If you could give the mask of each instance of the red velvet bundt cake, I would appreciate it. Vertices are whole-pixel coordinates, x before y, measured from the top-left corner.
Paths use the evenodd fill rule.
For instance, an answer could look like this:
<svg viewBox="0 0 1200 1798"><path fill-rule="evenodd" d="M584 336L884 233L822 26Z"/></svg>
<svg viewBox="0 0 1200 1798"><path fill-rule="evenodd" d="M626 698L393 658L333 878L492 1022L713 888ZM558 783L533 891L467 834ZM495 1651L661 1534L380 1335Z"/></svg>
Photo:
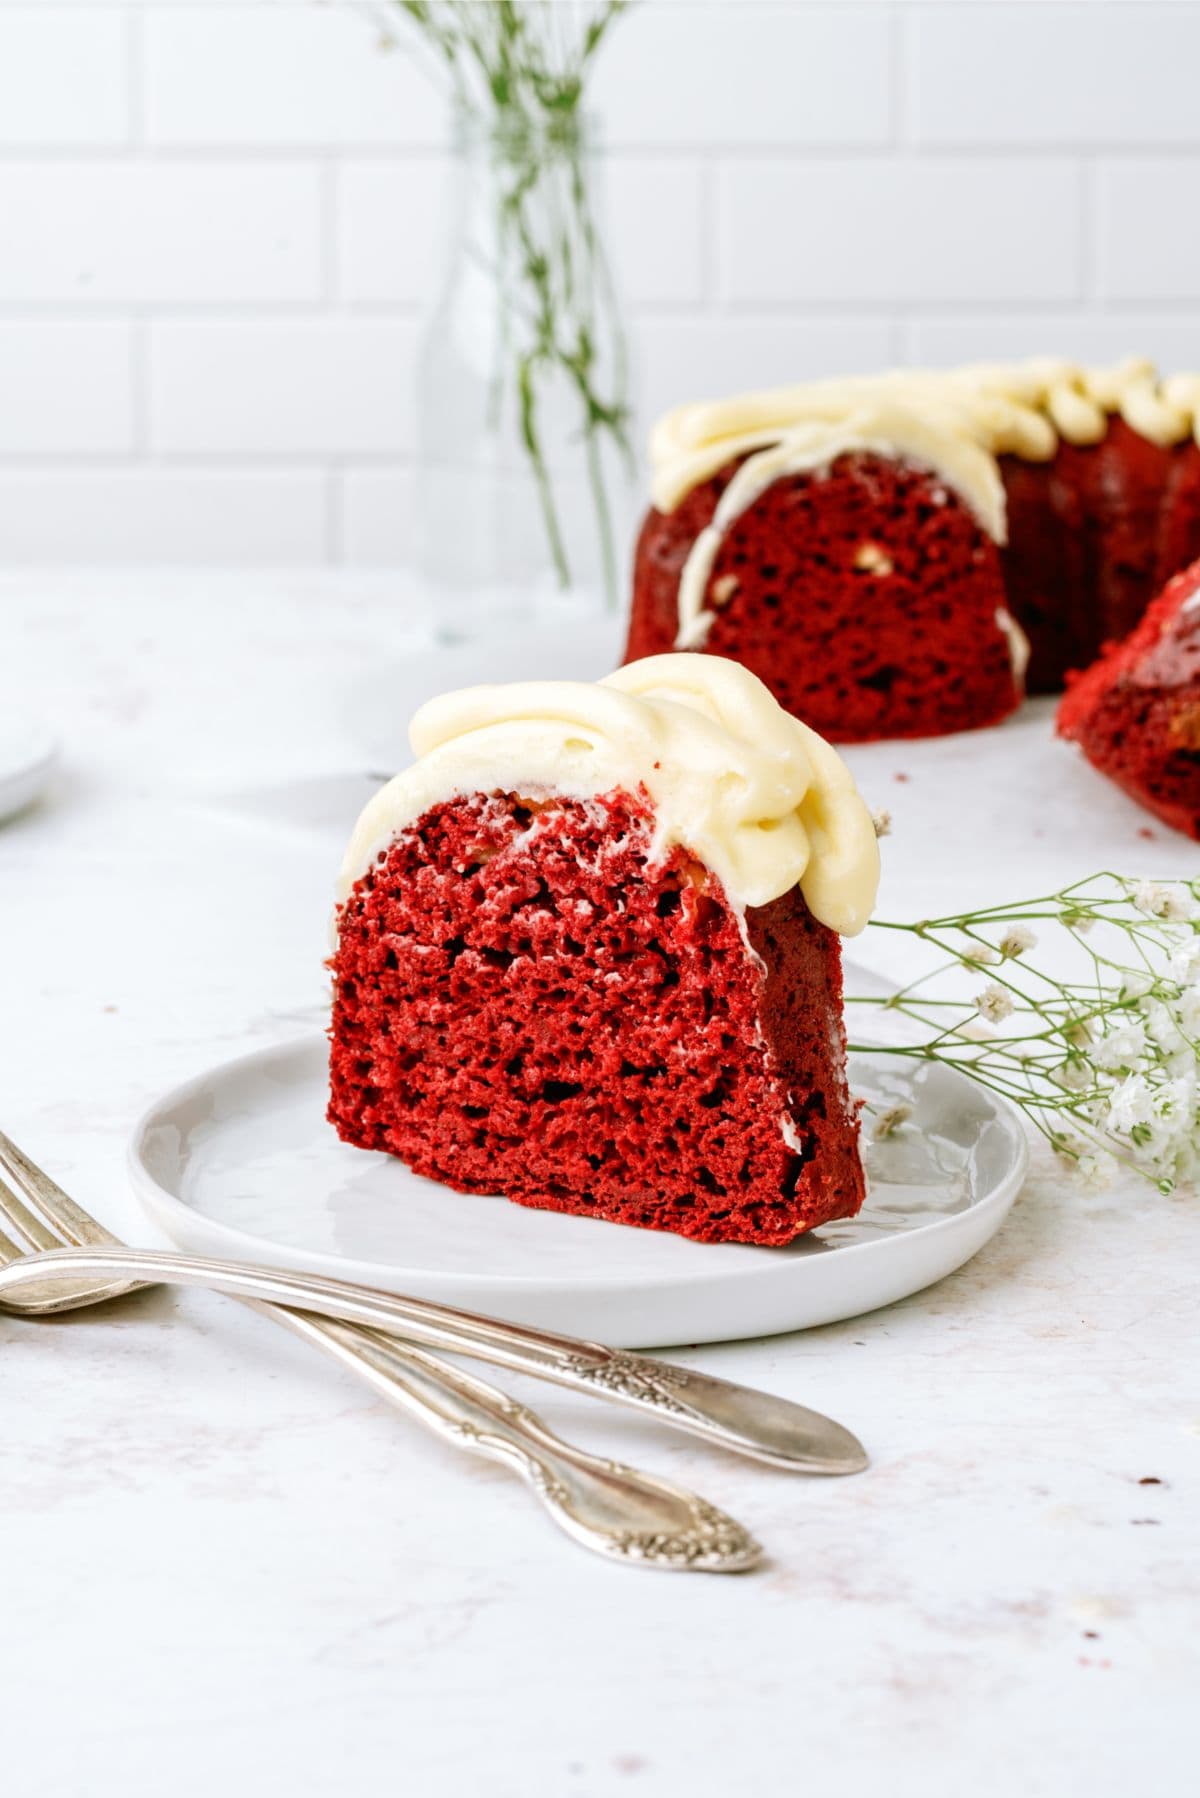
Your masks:
<svg viewBox="0 0 1200 1798"><path fill-rule="evenodd" d="M662 421L653 438L654 502L638 544L628 655L633 658L675 646L735 657L761 673L781 702L840 740L934 733L992 721L1011 708L1024 663L1018 625L1032 648L1027 677L1031 692L1058 690L1068 668L1092 661L1104 640L1132 628L1163 581L1200 554L1200 376L1175 376L1161 383L1145 361L1097 371L1045 360L1011 366L919 371L826 382L680 409ZM955 510L963 503L996 544L1001 579L990 614L980 602L993 573L987 548L960 528L930 531L920 503L932 494ZM877 428L874 455L837 461L838 437L856 432L881 408L918 419L926 436ZM1006 684L994 625L997 617L1014 651ZM968 444L986 459L991 478L961 461ZM847 481L857 476L854 506L847 505Z"/></svg>
<svg viewBox="0 0 1200 1798"><path fill-rule="evenodd" d="M1079 743L1089 760L1139 802L1174 828L1200 839L1200 565L1199 561L1171 580L1129 636L1113 644L1088 671L1072 676L1057 716L1060 734Z"/></svg>
<svg viewBox="0 0 1200 1798"><path fill-rule="evenodd" d="M876 400L837 422L813 421L791 430L783 441L730 460L689 492L674 513L651 512L639 540L628 658L637 659L669 642L735 659L758 675L785 708L834 740L927 736L992 723L1006 716L1021 700L1025 646L1007 613L996 539L1002 532L1003 495L994 461L966 438L928 424L903 406Z"/></svg>
<svg viewBox="0 0 1200 1798"><path fill-rule="evenodd" d="M783 712L748 671L716 658L666 656L625 668L598 685L547 682L473 689L426 704L411 727L418 762L383 789L363 814L343 866L333 978L330 1120L346 1142L396 1155L420 1173L461 1191L502 1194L522 1204L676 1232L699 1240L782 1244L826 1221L856 1213L864 1197L856 1105L847 1091L838 934L860 930L873 904L879 861L871 820L842 762L820 738Z"/></svg>

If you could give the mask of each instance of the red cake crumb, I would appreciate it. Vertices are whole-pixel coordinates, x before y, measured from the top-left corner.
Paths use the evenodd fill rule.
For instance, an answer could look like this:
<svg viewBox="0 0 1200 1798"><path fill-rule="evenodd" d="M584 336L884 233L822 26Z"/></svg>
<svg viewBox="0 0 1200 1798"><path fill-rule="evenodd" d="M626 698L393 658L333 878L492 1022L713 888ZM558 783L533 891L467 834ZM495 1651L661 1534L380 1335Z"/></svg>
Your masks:
<svg viewBox="0 0 1200 1798"><path fill-rule="evenodd" d="M681 849L654 863L649 800L616 791L593 801L478 794L433 807L379 857L342 906L334 958L330 1120L345 1141L397 1155L418 1172L464 1192L501 1193L518 1203L676 1232L699 1240L782 1244L828 1220L855 1214L864 1198L856 1111L846 1084L839 938L812 917L798 889L744 915L750 951L716 876Z"/></svg>
<svg viewBox="0 0 1200 1798"><path fill-rule="evenodd" d="M1174 828L1200 839L1200 560L1171 581L1128 637L1109 646L1092 668L1071 677L1058 713L1058 733L1079 743L1089 760L1137 801Z"/></svg>
<svg viewBox="0 0 1200 1798"><path fill-rule="evenodd" d="M1041 464L1006 455L999 461L1006 492L1008 540L1001 557L1009 607L1030 638L1032 656L1026 682L1031 693L1059 691L1069 670L1092 662L1104 642L1130 632L1164 582L1200 555L1200 447L1192 440L1166 447L1152 443L1115 415L1099 443L1082 447L1061 441L1053 459Z"/></svg>
<svg viewBox="0 0 1200 1798"><path fill-rule="evenodd" d="M722 539L706 589L705 607L716 614L703 649L739 661L763 680L780 704L832 741L862 741L885 737L922 737L995 723L1014 709L1022 696L1007 639L996 621L1005 595L996 547L960 498L922 468L862 451L836 457L829 468L780 477L735 520ZM738 465L733 463L690 492L671 515L650 512L639 539L627 661L671 649L679 632L678 587L687 555Z"/></svg>

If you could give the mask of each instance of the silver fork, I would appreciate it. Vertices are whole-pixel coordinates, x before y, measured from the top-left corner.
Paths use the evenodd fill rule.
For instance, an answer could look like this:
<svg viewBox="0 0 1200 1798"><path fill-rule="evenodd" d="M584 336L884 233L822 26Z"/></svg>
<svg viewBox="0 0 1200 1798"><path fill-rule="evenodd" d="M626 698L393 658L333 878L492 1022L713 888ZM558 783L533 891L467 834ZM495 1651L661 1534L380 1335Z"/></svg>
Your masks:
<svg viewBox="0 0 1200 1798"><path fill-rule="evenodd" d="M538 1415L503 1392L424 1351L360 1324L348 1323L257 1298L233 1294L360 1376L376 1391L455 1446L513 1468L536 1494L551 1517L575 1541L614 1560L670 1570L737 1573L755 1566L762 1548L739 1523L686 1489L611 1460L594 1456L554 1435ZM0 1177L0 1217L11 1236L0 1230L0 1308L28 1315L80 1308L125 1296L154 1283L103 1270L75 1275L69 1298L23 1307L14 1290L4 1291L4 1275L47 1274L54 1267L56 1285L72 1250L94 1250L93 1261L154 1262L155 1256L129 1251L0 1133L0 1160L28 1204ZM278 1284L303 1299L306 1289L301 1278L280 1274ZM361 1288L364 1301L382 1296Z"/></svg>
<svg viewBox="0 0 1200 1798"><path fill-rule="evenodd" d="M87 1302L92 1281L160 1281L209 1287L367 1325L439 1353L462 1355L556 1383L587 1396L634 1408L663 1426L695 1434L712 1444L795 1473L837 1477L861 1472L870 1463L861 1442L840 1423L795 1401L648 1356L415 1298L376 1292L338 1280L189 1255L113 1247L51 1251L56 1263L23 1261L0 1272L3 1303L26 1314L42 1314ZM65 1196L0 1132L0 1166L28 1194L61 1213Z"/></svg>

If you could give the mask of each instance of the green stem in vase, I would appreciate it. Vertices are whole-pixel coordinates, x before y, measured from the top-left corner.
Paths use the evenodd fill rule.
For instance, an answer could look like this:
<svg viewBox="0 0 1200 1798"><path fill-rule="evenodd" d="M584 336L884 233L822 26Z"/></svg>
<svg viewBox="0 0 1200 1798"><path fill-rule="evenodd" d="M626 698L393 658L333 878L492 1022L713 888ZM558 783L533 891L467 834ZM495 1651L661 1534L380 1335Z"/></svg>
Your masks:
<svg viewBox="0 0 1200 1798"><path fill-rule="evenodd" d="M553 387L564 382L578 403L579 430L598 536L606 599L615 606L618 590L617 557L603 455L607 444L631 468L626 354L609 273L595 225L584 160L583 101L592 60L629 0L522 0L392 0L434 55L434 67L448 82L460 113L486 140L497 178L494 258L489 269L501 301L500 337L515 392L518 436L531 471L555 575L564 588L572 580L567 545L542 432L543 405ZM603 340L611 365L603 384L597 345Z"/></svg>
<svg viewBox="0 0 1200 1798"><path fill-rule="evenodd" d="M522 440L528 454L537 489L551 554L560 585L566 588L570 581L569 565L554 498L552 484L537 429L537 399L535 383L535 357L527 355L519 358L517 366Z"/></svg>

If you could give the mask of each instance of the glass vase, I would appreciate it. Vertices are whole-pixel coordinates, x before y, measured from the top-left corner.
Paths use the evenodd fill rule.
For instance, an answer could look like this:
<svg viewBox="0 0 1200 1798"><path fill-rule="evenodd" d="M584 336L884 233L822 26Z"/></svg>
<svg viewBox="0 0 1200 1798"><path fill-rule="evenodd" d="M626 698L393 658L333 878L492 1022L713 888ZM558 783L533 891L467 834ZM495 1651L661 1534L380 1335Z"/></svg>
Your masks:
<svg viewBox="0 0 1200 1798"><path fill-rule="evenodd" d="M613 610L623 598L635 503L630 370L621 316L600 222L600 160L588 122L573 114L549 122L502 124L458 116L443 281L421 345L418 399L418 526L421 572L438 626L451 633L528 614L566 598L565 612Z"/></svg>

